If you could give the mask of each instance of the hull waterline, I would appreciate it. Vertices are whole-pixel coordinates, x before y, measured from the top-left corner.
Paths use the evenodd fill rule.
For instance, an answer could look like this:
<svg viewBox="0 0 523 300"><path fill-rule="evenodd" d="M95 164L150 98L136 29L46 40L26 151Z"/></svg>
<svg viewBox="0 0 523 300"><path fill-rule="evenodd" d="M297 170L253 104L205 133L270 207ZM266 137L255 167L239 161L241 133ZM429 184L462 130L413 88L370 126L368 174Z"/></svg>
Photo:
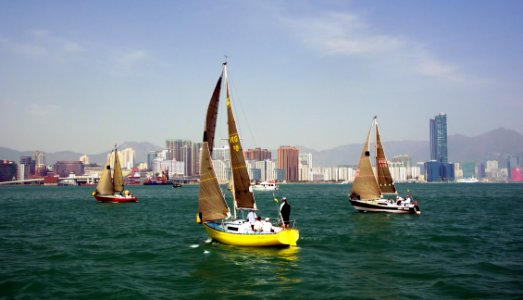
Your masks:
<svg viewBox="0 0 523 300"><path fill-rule="evenodd" d="M213 239L221 243L230 245L243 246L263 247L278 246L282 247L291 246L296 246L299 238L299 231L293 228L284 230L274 233L240 233L228 232L216 229L216 225L211 227L208 223L204 223L203 225L209 236Z"/></svg>
<svg viewBox="0 0 523 300"><path fill-rule="evenodd" d="M391 204L378 204L381 203L377 201L373 201L355 200L349 199L349 201L353 207L357 210L361 212L381 212L401 214L415 214L420 215L421 213L419 206L412 204L406 206Z"/></svg>
<svg viewBox="0 0 523 300"><path fill-rule="evenodd" d="M94 196L98 202L108 202L112 203L129 202L138 202L138 200L136 196L126 196L108 195L96 195Z"/></svg>

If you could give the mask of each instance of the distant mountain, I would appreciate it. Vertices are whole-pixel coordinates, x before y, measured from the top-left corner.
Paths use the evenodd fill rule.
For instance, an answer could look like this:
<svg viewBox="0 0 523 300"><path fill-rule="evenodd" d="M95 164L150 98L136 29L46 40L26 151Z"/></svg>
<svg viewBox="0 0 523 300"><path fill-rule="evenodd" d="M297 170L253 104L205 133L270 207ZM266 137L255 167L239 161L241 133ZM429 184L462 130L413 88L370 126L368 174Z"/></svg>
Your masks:
<svg viewBox="0 0 523 300"><path fill-rule="evenodd" d="M475 137L468 137L461 135L448 135L448 153L450 162L484 162L488 160L504 160L510 156L523 158L523 136L517 132L509 129L500 128ZM331 149L320 151L313 150L305 147L299 147L300 151L313 153L313 165L325 167L343 165L357 165L362 149L362 144L348 144ZM405 154L410 156L413 163L417 162L428 161L430 158L429 141L400 141L382 142L388 159L392 159L395 155L401 155Z"/></svg>
<svg viewBox="0 0 523 300"><path fill-rule="evenodd" d="M510 156L523 158L523 135L513 130L499 128L478 136L470 137L459 135L448 135L448 150L450 162L484 162L488 160L504 160ZM347 144L329 150L318 151L301 146L297 147L303 152L313 153L313 165L325 167L343 165L357 165L362 148L362 144ZM426 161L430 159L429 141L392 141L383 143L388 160L397 155L409 155L413 163ZM125 142L117 147L121 149L132 148L136 151L136 162L146 162L149 151L157 151L164 148L147 142ZM85 153L77 153L69 151L62 151L53 153L46 153L46 164L51 165L60 160L77 160ZM32 151L18 151L0 146L0 160L4 159L19 162L21 156L32 156ZM101 165L106 162L107 152L96 154L89 154L90 161Z"/></svg>
<svg viewBox="0 0 523 300"><path fill-rule="evenodd" d="M146 162L148 152L161 150L162 147L146 142L139 143L137 142L125 142L117 146L121 150L128 148L133 148L136 153L135 162ZM79 160L79 158L86 154L68 151L61 151L59 152L50 153L46 152L46 165L52 165L57 161ZM32 151L19 151L3 147L0 147L0 160L11 160L18 163L21 156L32 156ZM107 151L102 153L94 154L88 154L91 163L96 163L100 165L104 164L107 157Z"/></svg>

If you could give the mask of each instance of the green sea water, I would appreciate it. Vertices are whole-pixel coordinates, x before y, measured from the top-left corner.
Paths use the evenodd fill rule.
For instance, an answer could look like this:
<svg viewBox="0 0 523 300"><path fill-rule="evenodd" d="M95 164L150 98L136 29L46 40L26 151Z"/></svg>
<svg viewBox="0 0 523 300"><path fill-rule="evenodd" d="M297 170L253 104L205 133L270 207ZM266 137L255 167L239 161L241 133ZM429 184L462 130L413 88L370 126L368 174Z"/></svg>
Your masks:
<svg viewBox="0 0 523 300"><path fill-rule="evenodd" d="M139 203L111 204L98 203L90 196L94 187L0 187L0 299L337 299L523 299L523 184L412 184L399 186L401 193L409 189L419 202L422 216L362 213L356 212L346 200L351 185L282 185L276 196L287 196L292 207L291 218L296 219L301 235L296 248L243 248L210 242L203 228L195 222L198 186L185 186L176 190L166 186L129 186L130 190L139 196ZM278 211L271 192L256 192L260 216L275 218Z"/></svg>

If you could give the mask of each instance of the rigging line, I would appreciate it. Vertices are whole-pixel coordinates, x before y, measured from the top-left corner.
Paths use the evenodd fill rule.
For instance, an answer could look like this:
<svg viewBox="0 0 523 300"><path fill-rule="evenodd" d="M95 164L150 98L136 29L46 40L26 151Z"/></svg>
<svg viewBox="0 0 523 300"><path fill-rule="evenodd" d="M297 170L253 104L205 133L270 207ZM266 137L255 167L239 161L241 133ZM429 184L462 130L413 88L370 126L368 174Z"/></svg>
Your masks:
<svg viewBox="0 0 523 300"><path fill-rule="evenodd" d="M242 127L242 123L246 122L246 126L249 134L250 141L252 141L253 146L250 147L256 148L257 144L255 136L250 125L249 118L245 117L247 116L244 109L243 108L242 102L240 98L237 94L236 92L236 88L234 82L229 78L231 93L236 96L233 98L231 94L231 101L233 103L233 107L239 107L242 116L246 116L242 118L242 122L240 122L237 110L233 110L236 119L236 123L238 128L238 132L244 132ZM240 140L242 136L240 133ZM242 147L244 146L242 142Z"/></svg>

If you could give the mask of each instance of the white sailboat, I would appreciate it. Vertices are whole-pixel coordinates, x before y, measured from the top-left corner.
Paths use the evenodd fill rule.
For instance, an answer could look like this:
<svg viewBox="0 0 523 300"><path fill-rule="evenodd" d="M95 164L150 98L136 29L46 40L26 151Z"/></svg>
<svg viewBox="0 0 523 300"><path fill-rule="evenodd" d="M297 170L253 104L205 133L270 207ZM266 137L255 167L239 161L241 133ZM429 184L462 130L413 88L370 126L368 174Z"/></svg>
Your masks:
<svg viewBox="0 0 523 300"><path fill-rule="evenodd" d="M355 209L361 212L384 212L406 214L421 214L421 211L416 201L409 195L404 199L398 196L396 188L393 181L381 142L377 121L377 117L375 117L370 128L361 153L357 174L352 185L352 190L349 196L349 201ZM375 128L376 136L376 163L377 175L375 175L370 158L371 157L369 144L371 133L373 128ZM393 195L392 199L383 195Z"/></svg>

